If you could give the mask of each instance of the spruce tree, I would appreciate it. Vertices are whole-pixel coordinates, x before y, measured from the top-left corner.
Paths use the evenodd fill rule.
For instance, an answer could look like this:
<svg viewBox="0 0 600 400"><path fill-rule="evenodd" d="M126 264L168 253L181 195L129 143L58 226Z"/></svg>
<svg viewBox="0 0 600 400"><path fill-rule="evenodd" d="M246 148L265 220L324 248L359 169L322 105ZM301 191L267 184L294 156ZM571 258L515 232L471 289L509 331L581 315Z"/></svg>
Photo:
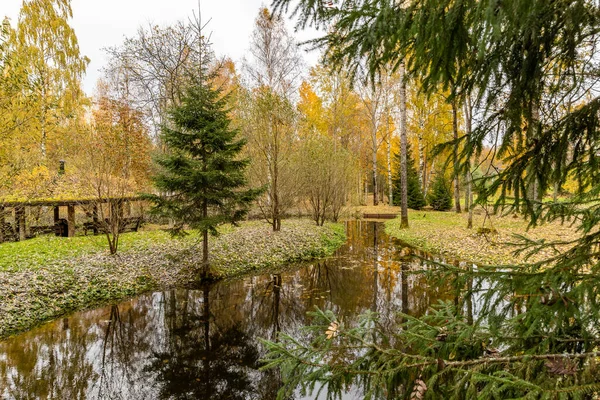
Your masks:
<svg viewBox="0 0 600 400"><path fill-rule="evenodd" d="M172 234L183 234L185 225L198 230L203 234L203 252L202 275L206 278L209 274L209 262L208 234L216 235L218 226L225 223L235 223L246 215L249 205L260 194L260 190L246 188L247 181L245 173L249 160L240 158L240 154L245 144L245 140L237 138L238 130L231 127L226 106L227 97L218 90L212 88L209 82L197 81L188 88L180 105L170 110L169 115L170 125L162 127L161 138L168 149L167 153L156 160L161 169L153 178L156 188L166 196L147 196L156 203L153 211L174 221Z"/></svg>
<svg viewBox="0 0 600 400"><path fill-rule="evenodd" d="M448 180L445 175L441 170L436 175L431 191L428 196L428 200L433 209L439 211L446 211L452 209L452 194L450 190L450 186Z"/></svg>
<svg viewBox="0 0 600 400"><path fill-rule="evenodd" d="M413 157L411 147L409 143L407 143L407 192L408 208L419 210L423 208L426 204L424 196L421 190L421 186L418 174L415 165L415 161ZM394 157L394 164L395 162L397 172L392 181L393 185L393 199L401 199L400 174L400 170L401 156L398 152Z"/></svg>

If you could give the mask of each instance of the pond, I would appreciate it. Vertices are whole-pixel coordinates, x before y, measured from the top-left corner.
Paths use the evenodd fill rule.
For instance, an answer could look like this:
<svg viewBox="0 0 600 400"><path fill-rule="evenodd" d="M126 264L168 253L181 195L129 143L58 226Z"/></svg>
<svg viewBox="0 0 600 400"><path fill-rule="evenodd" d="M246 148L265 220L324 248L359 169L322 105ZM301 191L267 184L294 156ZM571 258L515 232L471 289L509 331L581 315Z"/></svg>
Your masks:
<svg viewBox="0 0 600 400"><path fill-rule="evenodd" d="M274 399L282 382L276 370L260 371L260 360L266 350L258 338L274 340L280 331L301 336L300 328L310 322L307 312L319 308L332 310L342 319L350 319L369 310L381 313L383 323L392 331L397 324L397 312L420 316L439 300L452 300L461 295L452 286L433 279L426 273L438 260L419 254L385 234L383 223L371 221L346 222L348 241L333 257L298 266L283 274L255 276L236 281L203 286L194 290L180 289L145 294L120 304L74 314L0 343L0 397L10 399L39 398L66 399L156 399L162 398L219 399ZM350 399L362 397L355 387L343 397ZM468 301L469 314L477 313L472 301Z"/></svg>

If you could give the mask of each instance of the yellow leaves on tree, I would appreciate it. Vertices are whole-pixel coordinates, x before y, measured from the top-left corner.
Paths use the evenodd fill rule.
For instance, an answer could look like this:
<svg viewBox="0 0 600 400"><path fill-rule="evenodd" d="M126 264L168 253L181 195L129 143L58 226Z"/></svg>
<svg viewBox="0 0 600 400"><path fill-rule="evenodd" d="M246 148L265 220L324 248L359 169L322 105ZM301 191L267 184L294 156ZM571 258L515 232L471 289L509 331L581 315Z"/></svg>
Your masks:
<svg viewBox="0 0 600 400"><path fill-rule="evenodd" d="M67 159L72 155L68 151L78 119L82 117L86 100L80 88L80 83L89 60L80 54L75 33L69 23L72 16L70 0L28 0L23 2L16 26L12 27L7 19L3 22L0 33L0 70L3 77L0 82L0 194L2 198L25 196L55 197L57 177L58 160Z"/></svg>
<svg viewBox="0 0 600 400"><path fill-rule="evenodd" d="M133 196L146 189L149 183L150 153L151 143L141 115L125 102L118 99L108 98L106 85L99 83L99 95L96 108L92 111L92 122L82 133L81 147L80 151L83 156L77 161L79 173L81 174L83 190L87 196L112 197Z"/></svg>
<svg viewBox="0 0 600 400"><path fill-rule="evenodd" d="M81 107L83 94L80 88L80 82L85 72L89 59L81 55L74 30L68 23L72 15L70 0L30 0L24 2L20 13L13 45L17 64L27 76L29 84L22 93L27 99L27 104L35 122L27 134L38 142L40 153L40 163L45 163L48 155L48 141L50 136L69 119L73 116L77 109Z"/></svg>
<svg viewBox="0 0 600 400"><path fill-rule="evenodd" d="M309 82L303 81L299 89L300 99L297 107L300 114L300 122L299 126L301 135L319 135L326 134L328 125L325 119L325 111L323 106L323 102L319 96L315 92L312 88Z"/></svg>

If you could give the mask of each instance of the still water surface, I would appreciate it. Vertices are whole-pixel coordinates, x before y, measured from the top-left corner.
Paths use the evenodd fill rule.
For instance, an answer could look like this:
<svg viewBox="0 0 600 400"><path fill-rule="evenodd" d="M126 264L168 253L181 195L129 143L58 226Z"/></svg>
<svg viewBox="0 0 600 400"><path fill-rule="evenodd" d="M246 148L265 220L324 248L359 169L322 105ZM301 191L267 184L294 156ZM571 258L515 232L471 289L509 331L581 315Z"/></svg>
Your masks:
<svg viewBox="0 0 600 400"><path fill-rule="evenodd" d="M274 339L279 331L301 336L300 328L311 322L306 313L316 307L333 310L341 319L348 320L369 310L381 313L383 322L392 331L399 320L398 311L417 316L425 313L432 304L457 297L456 290L429 279L422 271L432 268L425 256L415 257L412 251L384 233L382 222L353 221L347 223L348 241L333 257L303 265L284 274L256 276L237 281L203 286L193 290L171 290L146 294L117 305L76 313L0 343L0 398L16 399L274 399L282 382L277 371L258 371L265 350L258 338ZM353 387L343 398L361 398L359 389ZM314 398L314 395L302 396L298 393L297 398Z"/></svg>

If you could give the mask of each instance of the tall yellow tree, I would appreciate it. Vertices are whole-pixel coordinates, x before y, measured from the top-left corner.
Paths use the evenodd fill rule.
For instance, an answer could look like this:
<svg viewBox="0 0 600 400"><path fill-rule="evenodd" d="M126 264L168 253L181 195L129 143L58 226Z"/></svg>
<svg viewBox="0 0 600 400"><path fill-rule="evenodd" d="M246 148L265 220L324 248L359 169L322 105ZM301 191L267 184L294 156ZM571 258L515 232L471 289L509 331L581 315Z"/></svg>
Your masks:
<svg viewBox="0 0 600 400"><path fill-rule="evenodd" d="M300 99L297 106L299 114L299 133L302 135L317 134L321 135L326 133L328 127L325 118L325 111L322 100L314 90L309 82L303 81L299 88Z"/></svg>
<svg viewBox="0 0 600 400"><path fill-rule="evenodd" d="M419 178L422 186L422 190L424 194L429 190L432 172L436 169L436 164L444 163L445 160L443 156L437 160L432 156L432 151L435 146L452 138L452 107L447 103L443 94L432 94L428 96L421 93L418 81L408 86L407 104L409 111L408 113L407 124L409 130L412 134L410 138L413 149L417 152L416 157L418 165Z"/></svg>
<svg viewBox="0 0 600 400"><path fill-rule="evenodd" d="M15 100L19 85L26 80L16 74L13 65L12 55L14 53L11 39L14 38L15 33L10 24L9 20L5 18L0 26L0 193L4 194L12 185L12 180L15 168L14 161L16 154L15 149L20 148L14 144L15 137L14 132L15 128L21 120L20 115L15 115L15 111L22 108L17 106Z"/></svg>
<svg viewBox="0 0 600 400"><path fill-rule="evenodd" d="M355 168L353 168L356 174L353 193L356 192L355 200L362 203L363 199L362 192L363 187L366 183L367 170L370 164L368 157L372 146L365 141L368 131L367 125L364 120L364 108L359 96L353 88L350 76L343 70L336 70L324 65L318 65L310 69L309 80L312 89L319 98L322 105L323 115L324 131L333 141L333 145L342 147L354 155Z"/></svg>
<svg viewBox="0 0 600 400"><path fill-rule="evenodd" d="M28 124L22 133L34 140L39 147L39 164L47 164L51 142L57 139L55 135L81 105L84 95L81 90L80 83L90 59L81 55L76 35L69 22L72 17L71 0L25 0L19 15L14 42L15 53L18 58L17 68L22 68L30 84L22 89L21 95L26 97L26 103L30 112L35 115L34 123Z"/></svg>

